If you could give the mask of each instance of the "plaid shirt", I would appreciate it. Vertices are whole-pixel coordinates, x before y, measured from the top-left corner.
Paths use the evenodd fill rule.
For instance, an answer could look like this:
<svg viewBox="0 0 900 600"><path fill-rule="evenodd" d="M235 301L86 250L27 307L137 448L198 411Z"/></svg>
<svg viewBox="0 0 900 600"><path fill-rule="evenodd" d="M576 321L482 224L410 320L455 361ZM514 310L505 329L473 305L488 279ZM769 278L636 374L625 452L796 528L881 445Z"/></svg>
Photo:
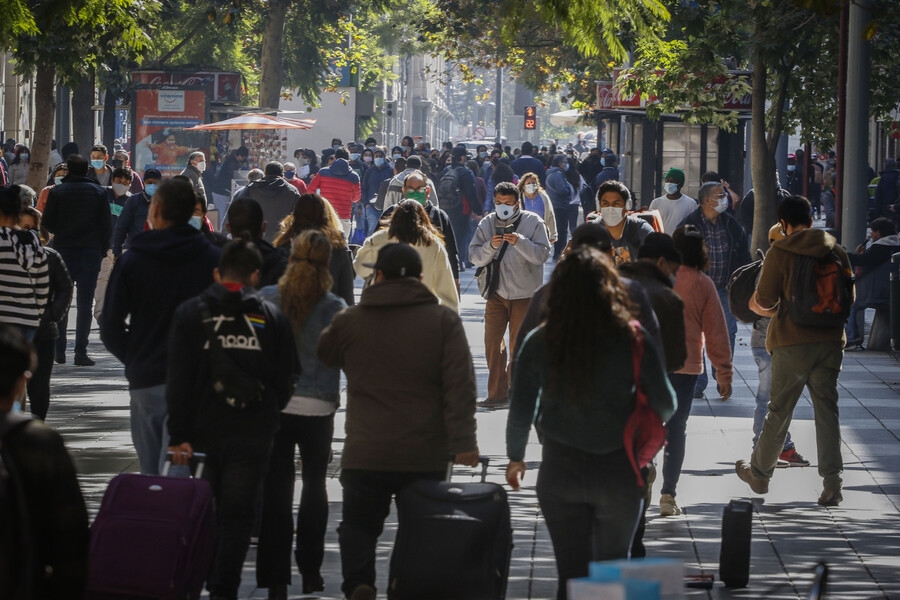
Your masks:
<svg viewBox="0 0 900 600"><path fill-rule="evenodd" d="M729 257L730 251L728 234L724 219L718 218L714 224L706 216L702 215L700 221L701 228L707 247L709 265L706 273L713 281L718 290L726 288L731 274L729 270Z"/></svg>

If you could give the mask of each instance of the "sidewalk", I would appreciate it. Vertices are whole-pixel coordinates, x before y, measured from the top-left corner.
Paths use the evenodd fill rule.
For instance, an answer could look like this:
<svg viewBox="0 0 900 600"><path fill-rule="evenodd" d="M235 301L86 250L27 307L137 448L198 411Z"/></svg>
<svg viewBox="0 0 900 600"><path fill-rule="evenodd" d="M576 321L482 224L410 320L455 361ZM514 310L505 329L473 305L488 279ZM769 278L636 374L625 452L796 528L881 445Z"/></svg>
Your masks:
<svg viewBox="0 0 900 600"><path fill-rule="evenodd" d="M777 470L766 497L753 497L755 508L750 586L742 590L726 590L719 581L712 591L690 590L688 598L766 598L773 600L806 598L815 563L823 559L830 566L829 599L900 599L900 380L898 362L886 353L846 352L840 382L844 465L844 502L839 508L825 509L815 504L822 485L815 468L816 458L812 408L806 393L800 401L790 430L798 448L813 464L809 467ZM695 400L688 426L687 453L677 499L685 514L667 518L658 517L659 483L654 493L645 539L648 555L683 560L687 573L717 574L722 509L731 498L749 498L750 489L735 477L733 464L739 458L749 458L757 371L749 349L749 327L741 325L735 352L734 396L726 403L719 402L711 384L707 400ZM108 483L115 474L138 470L129 430L129 399L121 365L103 349L95 329L88 352L98 361L94 368L75 367L69 364L55 366L49 424L59 429L74 456L92 519ZM507 597L516 600L554 597L556 576L552 549L534 491L541 450L533 434L526 457L529 467L522 491L510 494L515 543ZM323 573L327 590L317 598L340 598L341 577L336 529L341 519L341 491L337 478L343 441L343 409L337 414L333 462L328 487L331 508ZM471 269L461 274L463 293L461 310L474 357L480 397L485 395L487 375L483 345L483 305ZM502 484L505 465L504 433L507 410L478 412L478 438L481 451L492 458L488 479ZM387 567L397 522L392 512L378 546L378 597L385 598ZM251 548L245 567L240 598L266 598L266 591L255 589L255 548ZM291 598L302 598L296 567ZM456 469L459 481L474 476L467 468Z"/></svg>

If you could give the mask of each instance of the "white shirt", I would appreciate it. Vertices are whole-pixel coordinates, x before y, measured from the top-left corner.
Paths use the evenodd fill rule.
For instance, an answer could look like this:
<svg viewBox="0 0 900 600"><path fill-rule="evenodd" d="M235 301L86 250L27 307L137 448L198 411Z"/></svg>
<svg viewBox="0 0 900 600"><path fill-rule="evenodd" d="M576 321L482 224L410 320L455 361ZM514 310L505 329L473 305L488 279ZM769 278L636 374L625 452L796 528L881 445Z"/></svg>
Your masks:
<svg viewBox="0 0 900 600"><path fill-rule="evenodd" d="M650 210L659 210L663 223L664 232L671 235L681 222L690 214L697 209L698 205L694 199L683 194L678 198L673 200L664 195L653 200L649 206Z"/></svg>

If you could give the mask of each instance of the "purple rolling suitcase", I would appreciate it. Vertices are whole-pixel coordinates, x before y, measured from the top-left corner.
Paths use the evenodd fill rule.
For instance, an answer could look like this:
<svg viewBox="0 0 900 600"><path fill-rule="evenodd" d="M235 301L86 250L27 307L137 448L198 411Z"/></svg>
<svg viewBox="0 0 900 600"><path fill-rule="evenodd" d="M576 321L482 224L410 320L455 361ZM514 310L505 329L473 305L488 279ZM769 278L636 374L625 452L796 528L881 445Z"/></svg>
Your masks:
<svg viewBox="0 0 900 600"><path fill-rule="evenodd" d="M91 564L87 598L94 600L131 599L189 600L199 598L211 566L215 548L215 523L212 488L208 482L199 478L202 468L202 459L194 479L134 474L121 474L112 480L103 498L99 512L91 528L90 556Z"/></svg>

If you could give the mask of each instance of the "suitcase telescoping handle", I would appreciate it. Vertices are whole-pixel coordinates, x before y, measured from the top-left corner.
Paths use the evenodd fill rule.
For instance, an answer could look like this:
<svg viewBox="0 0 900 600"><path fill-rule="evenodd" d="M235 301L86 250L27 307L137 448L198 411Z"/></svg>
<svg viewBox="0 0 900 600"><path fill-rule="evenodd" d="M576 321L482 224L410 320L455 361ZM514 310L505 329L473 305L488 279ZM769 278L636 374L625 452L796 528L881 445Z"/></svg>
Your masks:
<svg viewBox="0 0 900 600"><path fill-rule="evenodd" d="M481 464L481 481L484 482L486 481L488 467L490 458L481 454L478 459ZM453 470L455 456L451 455L448 459L448 462L445 477L445 481L450 481L452 477L452 468Z"/></svg>
<svg viewBox="0 0 900 600"><path fill-rule="evenodd" d="M192 454L192 459L196 459L196 465L193 477L198 479L202 477L203 470L204 470L206 455L205 453L196 452ZM167 452L161 475L165 477L167 476L172 465L173 452Z"/></svg>

